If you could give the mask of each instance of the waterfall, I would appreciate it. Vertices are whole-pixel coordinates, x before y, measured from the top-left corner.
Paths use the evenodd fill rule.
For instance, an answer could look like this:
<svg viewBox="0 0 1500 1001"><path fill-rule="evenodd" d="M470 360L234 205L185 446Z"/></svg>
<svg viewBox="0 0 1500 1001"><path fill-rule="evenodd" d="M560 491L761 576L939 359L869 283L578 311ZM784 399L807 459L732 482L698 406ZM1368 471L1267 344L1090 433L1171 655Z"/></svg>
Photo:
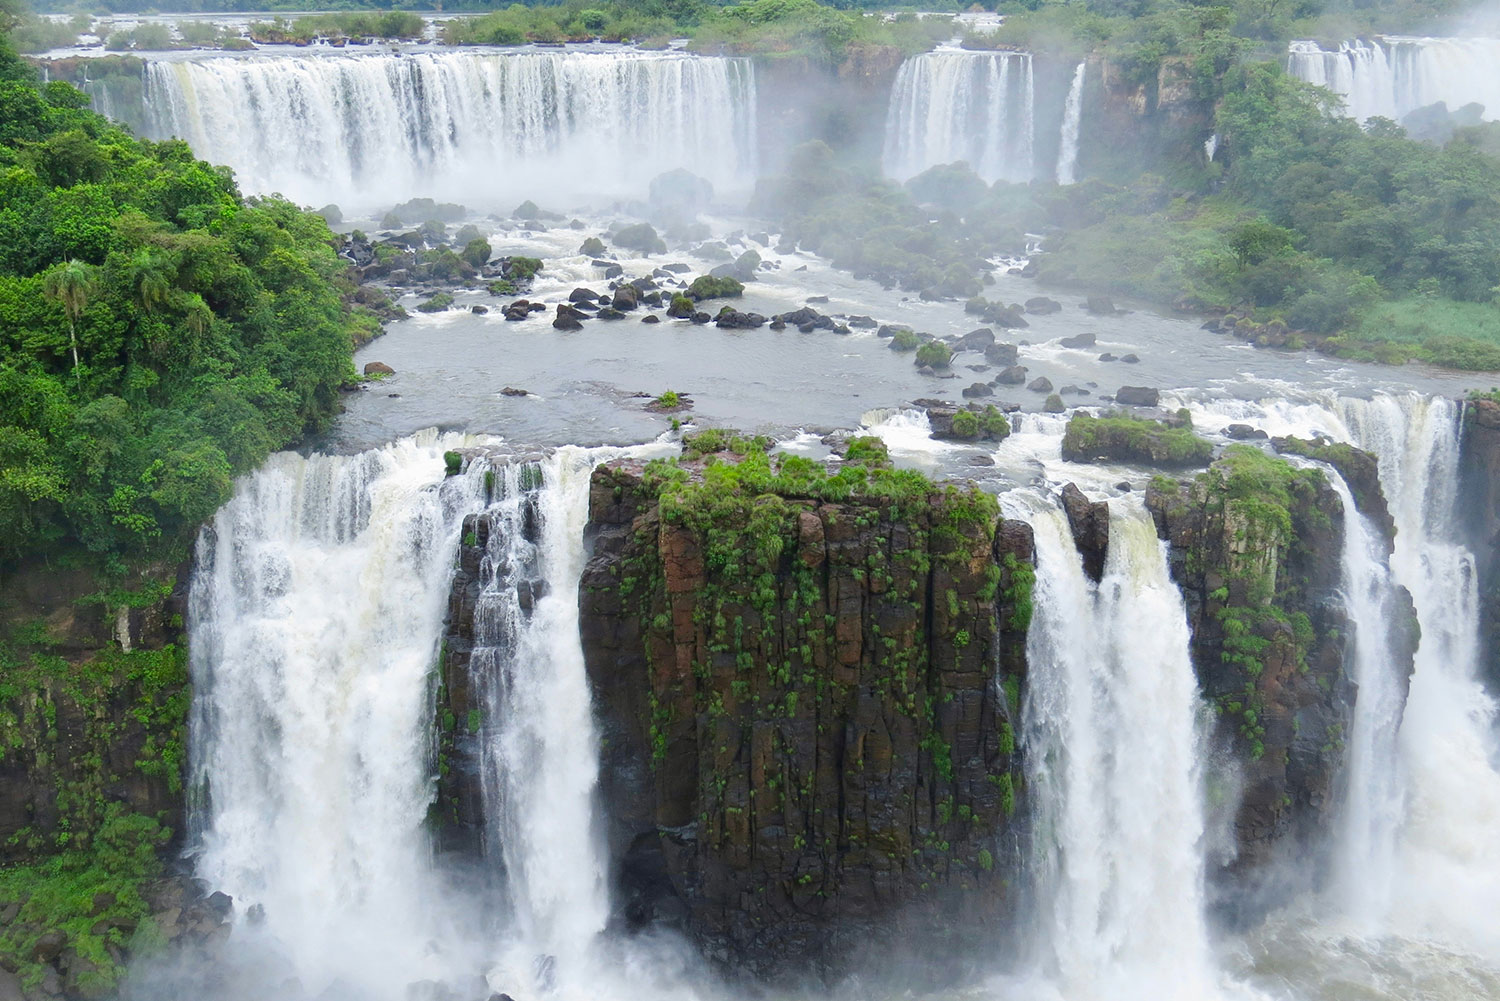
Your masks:
<svg viewBox="0 0 1500 1001"><path fill-rule="evenodd" d="M1203 1001L1218 994L1204 917L1200 705L1189 649L1189 629L1181 595L1169 576L1165 547L1139 500L1126 498L1111 504L1110 544L1103 581L1096 586L1085 577L1066 520L1054 505L1032 514L1039 566L1027 652L1031 674L1022 719L1036 822L1042 901L1050 901L1050 959L1061 995L1073 999L1140 998Z"/></svg>
<svg viewBox="0 0 1500 1001"><path fill-rule="evenodd" d="M1420 941L1436 941L1492 958L1500 957L1500 922L1495 921L1493 904L1500 894L1500 773L1495 731L1496 706L1479 679L1478 586L1473 554L1464 546L1459 522L1460 406L1451 400L1413 393L1377 395L1369 400L1321 397L1302 401L1222 401L1193 405L1195 424L1206 429L1246 420L1274 435L1326 435L1375 454L1382 488L1397 530L1389 565L1395 582L1410 592L1421 634L1404 709L1396 714L1386 702L1397 668L1379 655L1386 631L1367 626L1380 612L1356 610L1359 580L1379 573L1359 566L1360 553L1346 551L1345 581L1350 588L1360 695L1350 739L1351 771L1340 849L1362 852L1343 861L1337 903L1366 927ZM1391 756L1389 727L1400 720L1394 741L1393 791L1378 773Z"/></svg>
<svg viewBox="0 0 1500 1001"><path fill-rule="evenodd" d="M1486 120L1500 119L1500 75L1495 68L1500 59L1500 39L1386 36L1369 41L1359 40L1341 42L1336 50L1325 50L1312 40L1290 42L1287 67L1290 75L1337 93L1345 99L1347 113L1360 121L1376 115L1399 121L1414 110L1442 101L1451 111L1470 103L1482 104Z"/></svg>
<svg viewBox="0 0 1500 1001"><path fill-rule="evenodd" d="M441 973L442 956L428 946L440 934L440 907L422 824L433 794L430 727L433 681L449 578L463 514L479 504L479 481L472 477L444 478L443 439L431 433L355 456L277 454L238 484L235 495L200 536L188 621L194 691L190 750L197 874L234 897L242 917L263 913L263 927L311 995L336 982L358 987L372 997L398 996L405 983Z"/></svg>
<svg viewBox="0 0 1500 1001"><path fill-rule="evenodd" d="M246 192L279 192L303 204L386 208L415 194L507 211L522 199L641 194L653 175L682 166L726 189L749 184L755 167L755 81L751 61L621 48L608 51L457 51L227 56L145 63L142 119L148 138L185 138L200 156L231 166Z"/></svg>
<svg viewBox="0 0 1500 1001"><path fill-rule="evenodd" d="M1344 509L1343 592L1351 634L1346 658L1358 691L1348 745L1347 786L1339 847L1335 857L1335 892L1343 912L1377 924L1389 910L1396 835L1400 823L1402 803L1398 778L1397 739L1406 692L1404 681L1393 668L1393 616L1400 612L1383 539L1357 507L1349 487L1335 469L1325 468L1330 482L1340 497Z"/></svg>
<svg viewBox="0 0 1500 1001"><path fill-rule="evenodd" d="M1355 443L1378 456L1382 485L1398 530L1391 566L1398 581L1411 592L1422 633L1398 741L1407 804L1397 852L1392 927L1410 935L1435 936L1488 956L1500 956L1500 926L1494 917L1493 902L1500 897L1500 845L1494 835L1500 824L1500 784L1494 728L1496 707L1479 680L1478 585L1472 553L1462 545L1458 521L1460 407L1451 400L1409 394L1341 401L1341 413Z"/></svg>
<svg viewBox="0 0 1500 1001"><path fill-rule="evenodd" d="M1034 177L1034 85L1031 53L1016 52L979 52L956 49L941 49L906 59L899 70L888 108L882 167L889 176L904 181L933 166L965 160L984 181L1028 182Z"/></svg>
<svg viewBox="0 0 1500 1001"><path fill-rule="evenodd" d="M499 498L490 511L491 527L480 575L485 582L474 611L475 639L471 671L487 705L483 744L488 848L504 857L513 914L510 948L502 959L504 983L520 986L530 978L540 990L551 977L580 976L579 966L607 919L606 863L593 821L593 794L597 778L597 746L578 624L578 585L584 562L582 538L587 518L589 477L594 466L622 451L568 447L538 462L512 463L496 475Z"/></svg>
<svg viewBox="0 0 1500 1001"><path fill-rule="evenodd" d="M1064 116L1060 137L1059 153L1056 177L1060 185L1074 184L1076 180L1076 166L1087 62L1082 60L1075 70L1065 103Z"/></svg>

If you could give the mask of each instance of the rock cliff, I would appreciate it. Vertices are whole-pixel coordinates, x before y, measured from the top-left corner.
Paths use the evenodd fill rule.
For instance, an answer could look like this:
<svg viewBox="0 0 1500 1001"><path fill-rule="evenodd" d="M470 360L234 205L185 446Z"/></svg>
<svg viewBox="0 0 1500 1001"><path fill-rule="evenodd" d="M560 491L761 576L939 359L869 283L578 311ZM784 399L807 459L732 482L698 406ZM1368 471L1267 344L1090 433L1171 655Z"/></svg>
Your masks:
<svg viewBox="0 0 1500 1001"><path fill-rule="evenodd" d="M587 538L591 553L580 592L584 649L602 728L602 792L623 915L633 923L667 919L688 929L714 957L767 973L809 965L832 969L884 932L914 933L941 906L945 925L983 935L1006 907L1020 775L1015 751L1033 562L1030 527L998 518L992 500L968 491L920 488L897 499L876 490L839 497L811 480L806 490L729 481L688 460L668 480L629 462L600 468L593 477ZM907 487L912 475L885 471Z"/></svg>
<svg viewBox="0 0 1500 1001"><path fill-rule="evenodd" d="M1224 803L1235 851L1212 876L1222 912L1233 920L1251 918L1271 902L1260 898L1274 861L1316 865L1332 820L1356 691L1345 664L1345 639L1349 630L1340 590L1345 513L1342 502L1319 468L1299 469L1252 446L1231 446L1206 472L1187 482L1156 477L1146 495L1160 535L1171 543L1171 573L1184 594L1192 633L1193 658L1203 696L1216 713L1215 741L1231 762L1213 782L1211 799ZM1409 598L1402 590L1402 621L1395 625L1395 656L1409 678L1416 636Z"/></svg>

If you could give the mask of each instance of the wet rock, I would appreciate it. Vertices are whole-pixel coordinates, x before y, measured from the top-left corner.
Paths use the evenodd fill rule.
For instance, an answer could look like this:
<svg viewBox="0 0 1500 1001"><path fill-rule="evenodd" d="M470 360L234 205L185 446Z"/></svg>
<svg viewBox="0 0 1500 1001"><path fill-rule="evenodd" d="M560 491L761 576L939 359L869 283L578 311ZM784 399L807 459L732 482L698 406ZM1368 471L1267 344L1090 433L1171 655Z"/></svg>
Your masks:
<svg viewBox="0 0 1500 1001"><path fill-rule="evenodd" d="M868 316L860 315L857 315L848 317L847 325L853 328L862 329L867 329L876 328L878 325L874 319Z"/></svg>
<svg viewBox="0 0 1500 1001"><path fill-rule="evenodd" d="M1038 377L1027 384L1027 389L1034 392L1049 393L1053 392L1053 385L1047 377Z"/></svg>
<svg viewBox="0 0 1500 1001"><path fill-rule="evenodd" d="M577 304L581 303L592 304L602 297L601 295L588 288L578 287L569 292L568 301L571 303Z"/></svg>
<svg viewBox="0 0 1500 1001"><path fill-rule="evenodd" d="M1060 414L1066 412L1066 407L1060 395L1054 393L1048 396L1043 407L1044 412L1051 414Z"/></svg>
<svg viewBox="0 0 1500 1001"><path fill-rule="evenodd" d="M766 317L758 313L737 311L729 307L724 307L715 319L716 326L726 329L754 329L764 325L767 321Z"/></svg>
<svg viewBox="0 0 1500 1001"><path fill-rule="evenodd" d="M974 466L978 466L991 467L995 465L995 459L990 455L979 453L968 455L966 460L969 465Z"/></svg>
<svg viewBox="0 0 1500 1001"><path fill-rule="evenodd" d="M489 311L489 307L479 304L471 305L471 313L475 315L486 315Z"/></svg>
<svg viewBox="0 0 1500 1001"><path fill-rule="evenodd" d="M581 330L582 325L575 311L563 312L563 307L559 305L557 313L551 325L558 330L570 331Z"/></svg>
<svg viewBox="0 0 1500 1001"><path fill-rule="evenodd" d="M1077 349L1086 348L1094 346L1096 342L1096 335L1091 332L1084 332L1073 336L1062 338L1059 342L1062 347Z"/></svg>
<svg viewBox="0 0 1500 1001"><path fill-rule="evenodd" d="M1047 315L1058 312L1062 309L1062 305L1056 301L1046 297L1035 297L1025 300L1025 308L1028 313L1039 315Z"/></svg>
<svg viewBox="0 0 1500 1001"><path fill-rule="evenodd" d="M1098 315L1113 315L1118 311L1110 298L1102 296L1088 296L1085 303L1085 307L1088 312Z"/></svg>
<svg viewBox="0 0 1500 1001"><path fill-rule="evenodd" d="M1140 407L1155 407L1159 405L1160 395L1159 391L1153 388L1130 386L1123 386L1114 394L1114 399L1118 404Z"/></svg>
<svg viewBox="0 0 1500 1001"><path fill-rule="evenodd" d="M906 326L886 324L879 327L877 331L877 337L884 339L893 338L898 333L904 331L911 332L911 328Z"/></svg>
<svg viewBox="0 0 1500 1001"><path fill-rule="evenodd" d="M373 361L365 364L363 368L363 373L368 376L371 375L391 375L395 374L395 370L390 366L382 362L377 361Z"/></svg>
<svg viewBox="0 0 1500 1001"><path fill-rule="evenodd" d="M627 284L621 286L616 290L611 303L615 310L628 311L636 309L639 304L639 290L633 285Z"/></svg>
<svg viewBox="0 0 1500 1001"><path fill-rule="evenodd" d="M1131 492L1133 488L1128 481L1121 481L1114 484L1115 489L1124 492Z"/></svg>
<svg viewBox="0 0 1500 1001"><path fill-rule="evenodd" d="M962 390L962 395L966 398L974 398L992 396L994 391L988 384L981 382L975 382L968 387Z"/></svg>
<svg viewBox="0 0 1500 1001"><path fill-rule="evenodd" d="M44 963L50 963L57 959L67 944L67 937L65 933L57 930L52 930L44 933L35 940L30 951L30 958L34 961Z"/></svg>
<svg viewBox="0 0 1500 1001"><path fill-rule="evenodd" d="M1113 362L1118 360L1117 356L1108 352L1104 352L1099 355L1097 360L1103 362Z"/></svg>
<svg viewBox="0 0 1500 1001"><path fill-rule="evenodd" d="M809 304L826 304L830 301L828 296L824 295L816 295L805 298L805 302Z"/></svg>
<svg viewBox="0 0 1500 1001"><path fill-rule="evenodd" d="M1242 423L1227 425L1224 431L1225 436L1235 440L1243 441L1254 440L1266 440L1269 436L1265 431Z"/></svg>
<svg viewBox="0 0 1500 1001"><path fill-rule="evenodd" d="M531 395L529 391L524 389L506 386L500 391L502 395L509 397L523 397Z"/></svg>
<svg viewBox="0 0 1500 1001"><path fill-rule="evenodd" d="M659 324L661 321L660 317L655 314L648 314L642 317L641 322L647 324Z"/></svg>
<svg viewBox="0 0 1500 1001"><path fill-rule="evenodd" d="M986 351L995 344L995 336L992 329L987 327L976 329L965 334L958 341L957 345L960 349L975 351Z"/></svg>
<svg viewBox="0 0 1500 1001"><path fill-rule="evenodd" d="M1008 367L1016 365L1018 361L1018 348L1015 344L1003 343L992 343L984 349L985 360L993 365L1001 367Z"/></svg>
<svg viewBox="0 0 1500 1001"><path fill-rule="evenodd" d="M1059 394L1066 395L1075 395L1086 396L1090 395L1088 390L1075 385L1068 385L1062 387L1058 390Z"/></svg>
<svg viewBox="0 0 1500 1001"><path fill-rule="evenodd" d="M1025 383L1028 369L1024 366L1014 365L1003 369L995 378L994 384L1001 385L1019 385Z"/></svg>
<svg viewBox="0 0 1500 1001"><path fill-rule="evenodd" d="M661 264L660 270L677 274L687 274L694 270L692 266L685 263L676 262L662 265Z"/></svg>
<svg viewBox="0 0 1500 1001"><path fill-rule="evenodd" d="M1106 502L1091 502L1075 484L1069 483L1063 489L1062 502L1077 549L1082 558L1084 571L1088 577L1096 582L1101 581L1109 544L1109 508Z"/></svg>
<svg viewBox="0 0 1500 1001"><path fill-rule="evenodd" d="M624 319L626 315L624 312L611 306L602 306L597 313L597 318L605 320L615 320Z"/></svg>
<svg viewBox="0 0 1500 1001"><path fill-rule="evenodd" d="M1122 363L1129 364L1135 364L1140 362L1139 357L1132 353L1123 356L1119 359Z"/></svg>

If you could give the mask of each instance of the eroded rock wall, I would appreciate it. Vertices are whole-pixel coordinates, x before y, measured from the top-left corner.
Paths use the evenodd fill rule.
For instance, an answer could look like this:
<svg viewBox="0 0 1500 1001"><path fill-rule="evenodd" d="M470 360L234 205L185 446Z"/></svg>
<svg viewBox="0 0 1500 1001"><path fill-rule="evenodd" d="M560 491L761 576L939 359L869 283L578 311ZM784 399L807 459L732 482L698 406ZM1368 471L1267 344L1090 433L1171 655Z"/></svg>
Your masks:
<svg viewBox="0 0 1500 1001"><path fill-rule="evenodd" d="M939 493L917 512L871 498L840 503L761 497L740 522L705 526L666 513L638 467L619 463L594 473L587 538L591 553L580 592L584 649L602 731L601 786L621 904L629 921L670 920L688 929L713 957L768 974L820 966L828 970L887 932L919 930L941 909L944 928L984 936L1008 903L1020 777L1015 751L1033 556L1030 528L1019 522L963 522Z"/></svg>

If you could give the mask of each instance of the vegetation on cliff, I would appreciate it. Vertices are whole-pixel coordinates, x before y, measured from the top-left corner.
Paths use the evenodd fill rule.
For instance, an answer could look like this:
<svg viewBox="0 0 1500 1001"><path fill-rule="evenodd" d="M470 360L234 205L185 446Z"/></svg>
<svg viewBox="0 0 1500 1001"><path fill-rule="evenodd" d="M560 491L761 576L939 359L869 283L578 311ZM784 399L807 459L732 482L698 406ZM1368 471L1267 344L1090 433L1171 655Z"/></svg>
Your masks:
<svg viewBox="0 0 1500 1001"><path fill-rule="evenodd" d="M140 142L87 108L88 98L65 83L38 85L31 70L5 48L0 53L0 470L0 568L35 558L83 559L118 574L128 566L180 555L192 534L229 496L232 477L327 421L337 408L339 386L352 378L353 343L379 330L373 318L352 311L341 296L352 290L324 220L280 200L242 199L228 172L196 160L183 142Z"/></svg>
<svg viewBox="0 0 1500 1001"><path fill-rule="evenodd" d="M1070 417L1062 441L1062 456L1069 461L1135 463L1165 467L1204 466L1213 455L1213 445L1186 427L1172 427L1160 421L1138 418L1123 413L1097 417L1081 412Z"/></svg>

